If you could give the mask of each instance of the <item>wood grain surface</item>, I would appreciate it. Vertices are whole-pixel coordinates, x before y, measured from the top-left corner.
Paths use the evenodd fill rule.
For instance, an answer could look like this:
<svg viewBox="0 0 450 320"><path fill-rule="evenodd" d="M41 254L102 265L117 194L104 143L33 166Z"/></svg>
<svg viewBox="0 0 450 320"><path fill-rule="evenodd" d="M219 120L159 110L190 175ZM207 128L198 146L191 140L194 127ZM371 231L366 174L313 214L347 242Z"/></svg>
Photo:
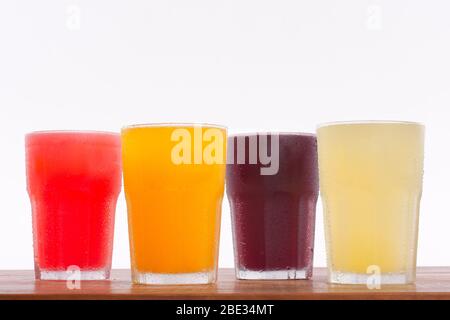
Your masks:
<svg viewBox="0 0 450 320"><path fill-rule="evenodd" d="M130 282L130 270L113 270L111 281L83 281L79 289L69 290L65 281L35 281L33 271L0 271L0 299L225 299L271 299L275 300L282 299L413 299L450 299L450 267L426 267L418 269L416 285L387 285L375 290L369 290L364 286L342 285L331 285L326 282L326 270L322 268L315 269L313 279L308 281L304 280L272 281L250 281L236 280L232 269L220 269L218 283L212 285L152 286L135 285Z"/></svg>

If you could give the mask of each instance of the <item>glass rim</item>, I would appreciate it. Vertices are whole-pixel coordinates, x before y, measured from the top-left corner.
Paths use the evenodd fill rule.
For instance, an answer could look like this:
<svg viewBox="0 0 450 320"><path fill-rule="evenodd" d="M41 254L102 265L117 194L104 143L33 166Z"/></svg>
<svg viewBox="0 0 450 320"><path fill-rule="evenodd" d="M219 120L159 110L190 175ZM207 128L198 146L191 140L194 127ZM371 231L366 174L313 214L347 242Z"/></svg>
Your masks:
<svg viewBox="0 0 450 320"><path fill-rule="evenodd" d="M86 135L84 134L93 135L103 135L120 136L120 133L111 131L93 130L36 130L38 131L33 131L26 133L26 136L42 135L63 134Z"/></svg>
<svg viewBox="0 0 450 320"><path fill-rule="evenodd" d="M360 125L381 124L388 124L409 125L414 125L418 126L425 127L425 124L421 122L410 121L396 120L352 120L350 121L340 121L328 122L322 123L317 125L317 129L319 129L325 127L337 126L352 125Z"/></svg>
<svg viewBox="0 0 450 320"><path fill-rule="evenodd" d="M290 136L288 135L294 136L315 137L316 137L316 133L305 132L285 131L262 131L260 132L248 132L229 134L228 137L230 138L237 137L250 136L254 136L262 134L269 135L283 135Z"/></svg>
<svg viewBox="0 0 450 320"><path fill-rule="evenodd" d="M189 127L193 127L191 128L198 127L212 128L223 129L228 130L227 126L208 123L194 122L188 123L190 122L173 122L175 123L167 122L162 122L160 123L146 123L129 125L122 127L122 130L125 130L139 128L170 128Z"/></svg>

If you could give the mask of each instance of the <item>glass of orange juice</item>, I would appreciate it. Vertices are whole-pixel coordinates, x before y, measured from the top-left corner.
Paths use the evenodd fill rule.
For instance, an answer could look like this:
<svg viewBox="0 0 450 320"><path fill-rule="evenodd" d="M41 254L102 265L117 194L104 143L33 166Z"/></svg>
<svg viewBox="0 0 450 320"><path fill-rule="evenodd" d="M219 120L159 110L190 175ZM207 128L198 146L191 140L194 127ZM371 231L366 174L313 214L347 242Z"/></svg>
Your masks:
<svg viewBox="0 0 450 320"><path fill-rule="evenodd" d="M150 124L129 126L122 129L122 141L124 185L128 211L132 276L134 284L203 284L212 283L216 281L221 213L225 176L227 131L225 127L210 125L182 124Z"/></svg>

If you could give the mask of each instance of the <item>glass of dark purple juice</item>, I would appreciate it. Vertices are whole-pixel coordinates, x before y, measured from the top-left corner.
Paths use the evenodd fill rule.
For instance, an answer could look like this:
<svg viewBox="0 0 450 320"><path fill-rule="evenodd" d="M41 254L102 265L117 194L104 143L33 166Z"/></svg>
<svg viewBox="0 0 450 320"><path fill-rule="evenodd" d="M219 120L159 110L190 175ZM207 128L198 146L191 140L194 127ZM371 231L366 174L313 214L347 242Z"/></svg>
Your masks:
<svg viewBox="0 0 450 320"><path fill-rule="evenodd" d="M315 218L316 205L319 191L317 149L316 136L311 134L292 133L231 135L228 142L227 176L226 187L231 210L235 257L237 279L308 279L312 276Z"/></svg>

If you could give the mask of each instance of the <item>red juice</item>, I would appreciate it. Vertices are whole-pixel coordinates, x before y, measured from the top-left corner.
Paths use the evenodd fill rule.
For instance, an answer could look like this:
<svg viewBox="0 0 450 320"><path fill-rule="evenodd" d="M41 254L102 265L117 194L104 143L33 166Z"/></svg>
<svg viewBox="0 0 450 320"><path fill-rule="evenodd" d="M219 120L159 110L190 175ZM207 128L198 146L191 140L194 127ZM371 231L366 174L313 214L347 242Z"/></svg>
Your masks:
<svg viewBox="0 0 450 320"><path fill-rule="evenodd" d="M28 134L26 140L27 185L32 207L35 270L37 279L65 280L71 273L67 271L70 266L71 272L80 271L81 280L108 279L111 266L115 210L117 199L121 189L121 154L120 135L111 133L91 132L58 132L39 132Z"/></svg>
<svg viewBox="0 0 450 320"><path fill-rule="evenodd" d="M278 160L278 170L275 174L263 175L260 169L269 166L259 159L251 164L251 152L256 150L258 156L261 148L261 135L248 135L230 136L229 141L229 152L235 152L229 159L234 159L227 166L227 194L229 199L232 217L236 270L237 278L242 279L309 279L312 275L315 217L315 211L319 190L317 148L316 136L307 134L278 134L278 149L271 147L276 140L268 134L268 149L273 161ZM238 163L239 144L238 139L244 139L245 163ZM250 140L258 142L255 148L250 147ZM278 158L273 154L278 151Z"/></svg>

